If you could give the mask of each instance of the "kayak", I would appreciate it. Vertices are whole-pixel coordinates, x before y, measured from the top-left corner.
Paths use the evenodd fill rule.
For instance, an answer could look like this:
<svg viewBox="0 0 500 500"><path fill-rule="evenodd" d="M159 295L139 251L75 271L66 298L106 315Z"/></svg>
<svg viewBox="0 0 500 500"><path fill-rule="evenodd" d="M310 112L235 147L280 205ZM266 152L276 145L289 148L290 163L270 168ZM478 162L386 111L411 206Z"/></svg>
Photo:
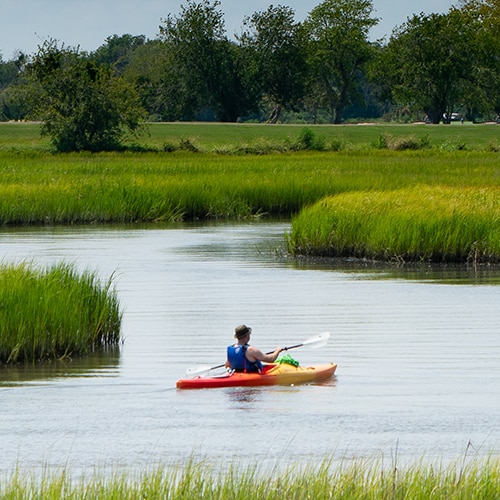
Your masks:
<svg viewBox="0 0 500 500"><path fill-rule="evenodd" d="M227 372L221 375L208 377L197 376L193 378L181 379L177 381L176 387L180 389L191 389L212 388L233 387L240 386L244 387L253 386L290 385L307 383L325 380L329 379L334 375L337 365L333 363L306 367L272 363L265 365L260 373Z"/></svg>

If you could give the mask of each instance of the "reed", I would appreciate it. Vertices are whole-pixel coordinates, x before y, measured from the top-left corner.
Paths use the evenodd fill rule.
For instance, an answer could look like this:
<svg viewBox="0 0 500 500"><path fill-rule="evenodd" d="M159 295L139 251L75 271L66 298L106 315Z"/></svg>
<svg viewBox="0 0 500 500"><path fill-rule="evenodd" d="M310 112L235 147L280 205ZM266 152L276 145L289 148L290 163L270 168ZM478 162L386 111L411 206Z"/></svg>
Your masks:
<svg viewBox="0 0 500 500"><path fill-rule="evenodd" d="M349 193L327 198L304 210L292 220L292 229L288 237L288 249L294 254L335 257L351 256L380 260L446 262L500 262L500 191L499 187L483 188L457 188L438 186L418 186L402 190Z"/></svg>
<svg viewBox="0 0 500 500"><path fill-rule="evenodd" d="M112 276L106 283L101 284L94 273L88 271L78 274L73 266L64 263L43 269L37 269L24 263L19 265L4 265L0 267L0 363L34 362L44 360L69 357L75 355L82 355L102 346L117 344L120 338L121 314L116 293L112 286Z"/></svg>
<svg viewBox="0 0 500 500"><path fill-rule="evenodd" d="M155 469L138 474L114 473L109 476L96 473L90 478L75 479L66 470L56 473L44 472L40 479L17 471L1 483L0 496L5 500L16 500L25 498L50 500L69 499L117 499L124 500L141 498L182 499L204 499L231 500L235 498L250 500L269 500L322 498L363 500L368 499L405 499L426 500L430 498L451 500L466 499L488 500L500 497L500 463L498 459L490 458L463 465L454 464L447 467L419 464L403 467L395 466L388 469L369 462L356 462L334 467L327 461L317 466L292 466L279 473L269 473L260 471L254 466L239 467L235 465L224 471L216 472L204 462L197 464L191 461L185 466L173 467L160 466Z"/></svg>

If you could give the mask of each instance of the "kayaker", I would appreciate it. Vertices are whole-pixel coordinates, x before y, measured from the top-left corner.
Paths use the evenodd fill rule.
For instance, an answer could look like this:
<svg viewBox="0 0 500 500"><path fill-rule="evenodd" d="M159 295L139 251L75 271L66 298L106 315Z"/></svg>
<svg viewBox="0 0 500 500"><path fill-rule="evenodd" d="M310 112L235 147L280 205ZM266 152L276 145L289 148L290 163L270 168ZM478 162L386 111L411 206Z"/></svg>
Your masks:
<svg viewBox="0 0 500 500"><path fill-rule="evenodd" d="M238 372L260 372L262 368L262 363L273 363L284 348L278 347L270 354L266 354L256 347L249 345L250 335L253 329L243 324L236 327L234 337L239 341L235 344L227 347L227 356L226 367Z"/></svg>

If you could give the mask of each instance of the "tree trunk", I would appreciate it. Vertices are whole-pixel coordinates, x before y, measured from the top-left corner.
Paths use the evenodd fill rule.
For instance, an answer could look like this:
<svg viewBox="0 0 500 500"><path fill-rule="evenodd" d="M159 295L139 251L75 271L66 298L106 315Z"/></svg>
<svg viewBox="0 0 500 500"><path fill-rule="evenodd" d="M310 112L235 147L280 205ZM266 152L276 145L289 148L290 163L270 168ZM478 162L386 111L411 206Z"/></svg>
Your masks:
<svg viewBox="0 0 500 500"><path fill-rule="evenodd" d="M282 109L280 105L276 105L268 120L268 123L272 124L276 124L279 121L281 114Z"/></svg>

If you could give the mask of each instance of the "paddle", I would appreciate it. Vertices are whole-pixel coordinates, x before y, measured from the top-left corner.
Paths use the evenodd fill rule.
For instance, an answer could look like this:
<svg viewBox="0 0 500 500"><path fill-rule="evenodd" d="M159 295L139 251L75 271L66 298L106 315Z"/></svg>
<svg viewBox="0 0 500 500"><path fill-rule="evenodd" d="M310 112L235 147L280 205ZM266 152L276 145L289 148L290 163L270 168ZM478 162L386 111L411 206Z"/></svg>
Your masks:
<svg viewBox="0 0 500 500"><path fill-rule="evenodd" d="M287 347L284 347L283 350L284 351L301 347L306 346L313 348L319 348L324 346L327 344L330 337L330 332L326 332L321 334L303 341L302 343ZM218 369L224 367L225 363L210 367L206 366L187 368L186 373L189 377L202 376L207 374L212 370ZM271 351L265 354L271 354L275 351Z"/></svg>

